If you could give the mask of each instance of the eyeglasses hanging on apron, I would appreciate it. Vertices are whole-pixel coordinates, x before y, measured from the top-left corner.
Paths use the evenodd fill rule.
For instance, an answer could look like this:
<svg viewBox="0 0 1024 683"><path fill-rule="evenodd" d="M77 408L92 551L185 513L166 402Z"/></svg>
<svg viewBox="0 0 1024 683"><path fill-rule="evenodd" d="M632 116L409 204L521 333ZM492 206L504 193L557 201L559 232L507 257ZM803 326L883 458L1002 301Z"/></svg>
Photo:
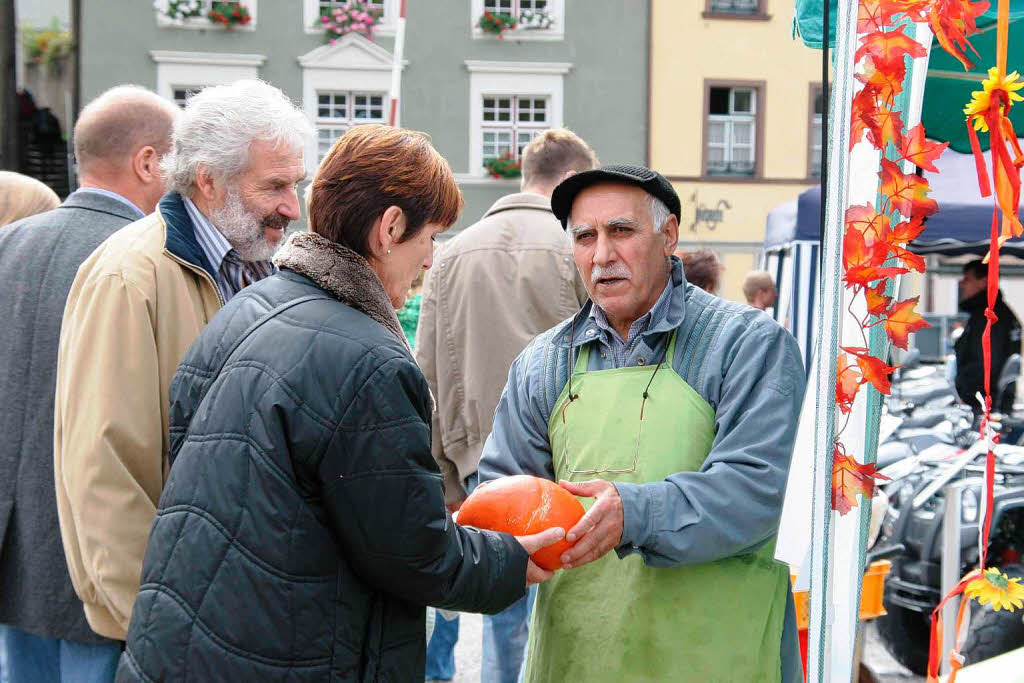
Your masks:
<svg viewBox="0 0 1024 683"><path fill-rule="evenodd" d="M638 465L641 439L643 434L644 414L647 401L651 396L650 389L658 372L664 363L664 360L657 364L640 396L639 423L635 430L636 436L631 464L623 467L610 464L606 467L586 469L577 469L570 463L570 451L572 450L571 437L572 430L565 431L567 435L560 454L562 470L570 475L625 474L635 472ZM585 373L589 358L589 346L578 354L575 364L571 362L567 388L568 399L559 413L564 426L571 417L571 408L580 398L580 394L573 392L573 378L578 373ZM640 371L647 369L638 366L633 368L624 368L621 370ZM575 339L573 322L570 329L570 340ZM570 346L570 362L572 358L572 350ZM629 406L625 406L624 410L629 410Z"/></svg>

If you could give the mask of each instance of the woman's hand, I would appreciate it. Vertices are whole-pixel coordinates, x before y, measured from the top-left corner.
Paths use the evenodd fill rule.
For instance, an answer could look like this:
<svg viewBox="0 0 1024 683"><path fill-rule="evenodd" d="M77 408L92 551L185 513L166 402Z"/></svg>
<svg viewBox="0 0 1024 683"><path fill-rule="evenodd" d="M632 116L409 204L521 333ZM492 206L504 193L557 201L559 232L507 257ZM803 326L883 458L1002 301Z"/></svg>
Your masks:
<svg viewBox="0 0 1024 683"><path fill-rule="evenodd" d="M516 537L516 539L528 553L532 554L561 540L565 534L565 529L554 527L533 535ZM554 571L547 571L540 567L530 560L528 564L526 576L528 586L546 581L554 576Z"/></svg>

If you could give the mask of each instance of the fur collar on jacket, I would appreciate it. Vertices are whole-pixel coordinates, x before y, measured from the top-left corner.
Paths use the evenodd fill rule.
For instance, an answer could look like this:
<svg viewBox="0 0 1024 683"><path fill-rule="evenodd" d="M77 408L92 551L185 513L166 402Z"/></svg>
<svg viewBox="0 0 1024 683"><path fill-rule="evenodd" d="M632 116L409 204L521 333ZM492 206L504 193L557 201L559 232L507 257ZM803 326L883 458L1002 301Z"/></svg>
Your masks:
<svg viewBox="0 0 1024 683"><path fill-rule="evenodd" d="M398 338L411 351L394 309L381 281L366 259L350 249L314 233L300 232L292 235L272 259L277 268L287 268L307 277L344 303L362 312L382 325Z"/></svg>

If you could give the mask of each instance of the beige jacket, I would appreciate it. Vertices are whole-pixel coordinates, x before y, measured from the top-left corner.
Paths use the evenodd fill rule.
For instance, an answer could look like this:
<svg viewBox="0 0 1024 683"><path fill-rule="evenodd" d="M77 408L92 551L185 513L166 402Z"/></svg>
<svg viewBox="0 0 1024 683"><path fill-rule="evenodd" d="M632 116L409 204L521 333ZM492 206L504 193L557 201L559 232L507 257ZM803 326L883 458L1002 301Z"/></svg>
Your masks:
<svg viewBox="0 0 1024 683"><path fill-rule="evenodd" d="M169 386L183 355L222 304L213 280L203 266L190 222L186 224L167 195L156 212L111 235L80 267L65 306L58 357L54 446L56 492L63 545L70 575L92 629L104 636L124 641L138 587L144 553L166 474Z"/></svg>
<svg viewBox="0 0 1024 683"><path fill-rule="evenodd" d="M550 208L550 200L537 194L517 193L498 200L479 221L446 244L426 277L418 327L416 358L438 403L433 426L433 453L446 479L446 502L456 502L466 497L463 480L476 471L481 449L490 432L495 409L505 384L510 364L534 337L575 313L588 297L573 260L569 240Z"/></svg>

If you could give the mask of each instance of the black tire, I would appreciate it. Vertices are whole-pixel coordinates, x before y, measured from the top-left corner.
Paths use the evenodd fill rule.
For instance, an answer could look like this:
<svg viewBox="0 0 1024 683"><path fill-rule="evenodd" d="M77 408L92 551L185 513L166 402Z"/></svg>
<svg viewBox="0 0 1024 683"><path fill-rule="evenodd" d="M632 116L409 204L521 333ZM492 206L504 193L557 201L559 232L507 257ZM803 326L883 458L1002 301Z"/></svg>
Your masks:
<svg viewBox="0 0 1024 683"><path fill-rule="evenodd" d="M884 647L894 659L913 673L921 676L926 675L929 652L930 630L929 615L921 613L892 604L886 599L883 603L888 615L879 617L875 622Z"/></svg>
<svg viewBox="0 0 1024 683"><path fill-rule="evenodd" d="M1020 610L1012 612L1004 610L996 611L989 605L980 605L976 603L971 606L971 616L970 627L963 651L969 665L1024 646L1024 616ZM1024 566L1013 565L1001 569L1011 577L1024 577Z"/></svg>

